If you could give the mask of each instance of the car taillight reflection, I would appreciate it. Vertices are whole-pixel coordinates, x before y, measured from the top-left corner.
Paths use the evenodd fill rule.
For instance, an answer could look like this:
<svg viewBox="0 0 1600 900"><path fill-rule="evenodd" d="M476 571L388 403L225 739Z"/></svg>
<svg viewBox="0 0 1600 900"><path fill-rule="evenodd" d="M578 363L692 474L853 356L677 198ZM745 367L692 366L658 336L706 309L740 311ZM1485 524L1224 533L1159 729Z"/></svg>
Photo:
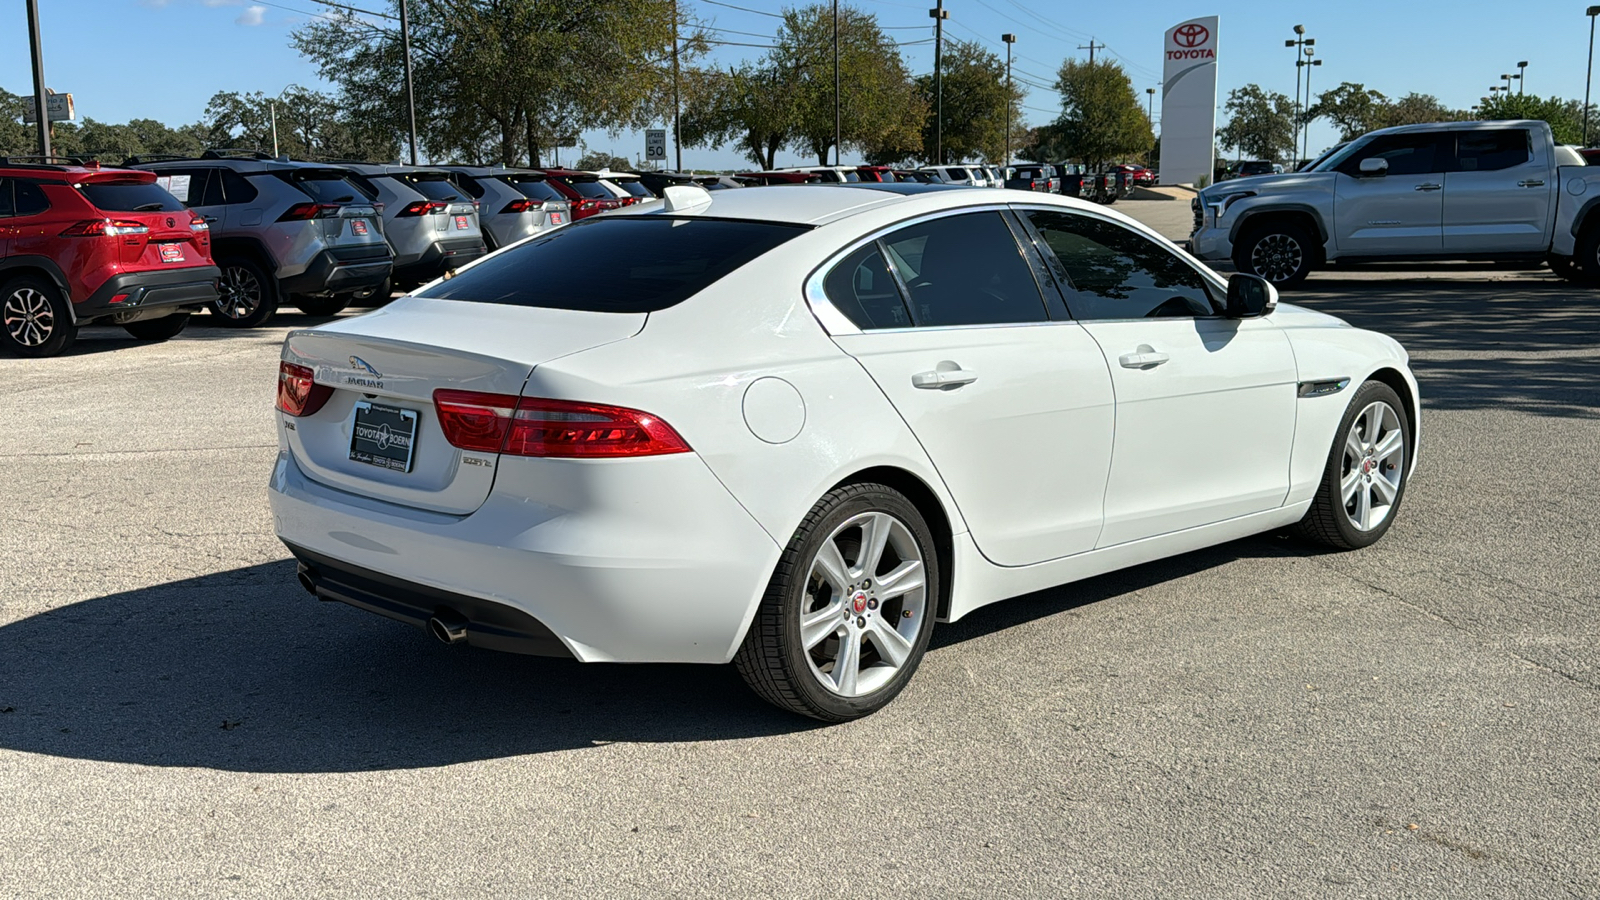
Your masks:
<svg viewBox="0 0 1600 900"><path fill-rule="evenodd" d="M291 416L300 417L312 415L321 409L334 392L330 386L315 384L313 370L308 367L281 361L277 393L277 408Z"/></svg>
<svg viewBox="0 0 1600 900"><path fill-rule="evenodd" d="M434 392L434 404L447 441L460 449L532 457L563 458L620 458L689 452L691 448L671 426L651 414L628 408L567 401L443 389Z"/></svg>

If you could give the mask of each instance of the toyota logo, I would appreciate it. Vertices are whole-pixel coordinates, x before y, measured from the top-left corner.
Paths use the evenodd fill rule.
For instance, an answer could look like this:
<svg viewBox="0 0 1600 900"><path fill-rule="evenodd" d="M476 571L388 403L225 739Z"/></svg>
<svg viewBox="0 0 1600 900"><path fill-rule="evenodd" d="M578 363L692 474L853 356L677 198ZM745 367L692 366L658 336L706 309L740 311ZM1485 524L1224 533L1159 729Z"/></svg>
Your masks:
<svg viewBox="0 0 1600 900"><path fill-rule="evenodd" d="M175 219L169 216L166 220L166 224L169 228L175 226Z"/></svg>
<svg viewBox="0 0 1600 900"><path fill-rule="evenodd" d="M1174 30L1173 39L1178 46L1186 48L1195 48L1207 42L1210 36L1209 31L1205 26L1195 23L1189 23L1179 26Z"/></svg>

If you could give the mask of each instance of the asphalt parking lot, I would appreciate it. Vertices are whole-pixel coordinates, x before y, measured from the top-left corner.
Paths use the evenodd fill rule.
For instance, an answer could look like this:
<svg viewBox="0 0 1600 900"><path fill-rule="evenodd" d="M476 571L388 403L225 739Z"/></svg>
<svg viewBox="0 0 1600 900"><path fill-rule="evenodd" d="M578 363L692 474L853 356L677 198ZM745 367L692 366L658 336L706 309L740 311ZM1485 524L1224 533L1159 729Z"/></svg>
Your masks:
<svg viewBox="0 0 1600 900"><path fill-rule="evenodd" d="M1390 333L1409 346L1424 395L1422 463L1392 532L1373 549L1336 555L1265 535L992 606L941 630L910 689L879 715L826 728L762 705L727 667L597 666L445 648L418 631L303 594L266 511L275 362L284 332L313 321L293 315L253 333L195 326L167 345L135 346L118 330L92 328L64 358L0 364L0 897L584 896L1597 897L1600 874L1600 296L1538 271L1444 266L1328 272L1287 298ZM1116 207L1179 236L1188 229L1186 203L1129 200ZM1197 450L1197 464L1227 465L1226 442Z"/></svg>

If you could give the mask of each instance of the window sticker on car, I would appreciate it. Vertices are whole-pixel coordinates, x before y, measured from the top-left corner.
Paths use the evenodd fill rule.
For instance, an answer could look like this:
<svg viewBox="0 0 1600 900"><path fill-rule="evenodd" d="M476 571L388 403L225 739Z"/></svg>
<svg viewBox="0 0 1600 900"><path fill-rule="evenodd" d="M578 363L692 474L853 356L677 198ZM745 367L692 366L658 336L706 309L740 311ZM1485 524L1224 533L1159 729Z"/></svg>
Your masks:
<svg viewBox="0 0 1600 900"><path fill-rule="evenodd" d="M181 202L187 202L189 198L190 185L192 176L188 175L173 175L169 176L157 176L156 183L165 189Z"/></svg>

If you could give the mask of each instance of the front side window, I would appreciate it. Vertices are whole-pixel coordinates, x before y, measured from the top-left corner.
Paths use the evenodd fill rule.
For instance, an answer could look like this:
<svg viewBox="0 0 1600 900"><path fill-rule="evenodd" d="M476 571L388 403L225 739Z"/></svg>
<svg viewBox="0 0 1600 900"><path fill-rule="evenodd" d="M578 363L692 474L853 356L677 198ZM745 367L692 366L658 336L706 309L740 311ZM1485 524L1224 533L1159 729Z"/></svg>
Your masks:
<svg viewBox="0 0 1600 900"><path fill-rule="evenodd" d="M1531 144L1527 129L1505 129L1499 130L1457 132L1456 138L1457 169L1464 172L1501 170L1524 164L1531 160Z"/></svg>
<svg viewBox="0 0 1600 900"><path fill-rule="evenodd" d="M941 218L903 228L881 239L891 262L908 290L913 323L920 327L1048 322L1044 301L1019 244L1000 212L977 212Z"/></svg>
<svg viewBox="0 0 1600 900"><path fill-rule="evenodd" d="M1391 176L1411 176L1443 172L1439 151L1439 134L1431 132L1416 133L1389 135L1374 139L1356 152L1349 155L1338 167L1338 171L1353 177L1361 177L1360 161L1370 158L1380 158L1388 161L1387 174Z"/></svg>
<svg viewBox="0 0 1600 900"><path fill-rule="evenodd" d="M1057 274L1067 279L1067 302L1074 316L1081 320L1110 320L1173 317L1206 317L1219 315L1224 311L1199 272L1164 247L1131 229L1100 219L1072 213L1034 210L1025 215L1040 233L1059 264Z"/></svg>

